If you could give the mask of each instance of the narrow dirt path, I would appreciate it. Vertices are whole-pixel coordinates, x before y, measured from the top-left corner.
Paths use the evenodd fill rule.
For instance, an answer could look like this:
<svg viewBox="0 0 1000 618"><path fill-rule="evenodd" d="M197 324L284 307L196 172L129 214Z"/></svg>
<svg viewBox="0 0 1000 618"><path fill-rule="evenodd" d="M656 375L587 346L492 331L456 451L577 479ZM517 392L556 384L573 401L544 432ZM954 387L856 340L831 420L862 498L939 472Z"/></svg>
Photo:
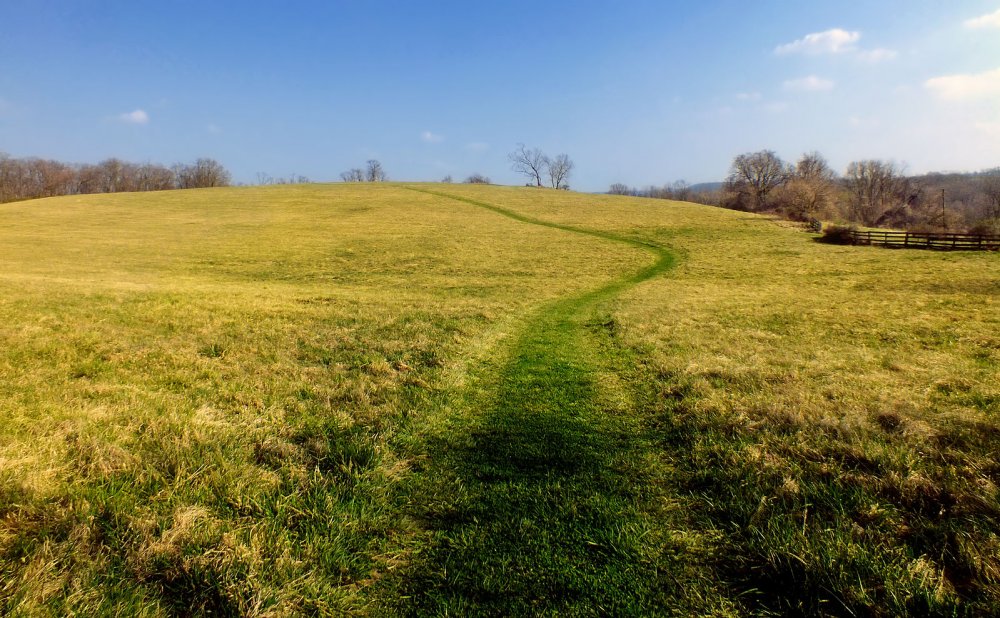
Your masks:
<svg viewBox="0 0 1000 618"><path fill-rule="evenodd" d="M419 549L393 587L403 614L458 615L481 614L643 614L658 606L661 595L670 593L670 573L664 567L666 540L651 518L650 505L656 479L649 479L652 447L643 437L640 422L629 412L627 379L619 380L618 393L606 377L631 363L628 351L614 343L603 306L628 288L667 271L674 263L673 255L664 248L630 238L533 219L495 205L437 192L413 189L487 209L522 222L595 237L647 250L655 259L651 265L584 293L561 299L543 308L529 323L502 360L484 370L446 429L430 439L425 467L417 471L406 492L411 511L430 532L429 544Z"/></svg>

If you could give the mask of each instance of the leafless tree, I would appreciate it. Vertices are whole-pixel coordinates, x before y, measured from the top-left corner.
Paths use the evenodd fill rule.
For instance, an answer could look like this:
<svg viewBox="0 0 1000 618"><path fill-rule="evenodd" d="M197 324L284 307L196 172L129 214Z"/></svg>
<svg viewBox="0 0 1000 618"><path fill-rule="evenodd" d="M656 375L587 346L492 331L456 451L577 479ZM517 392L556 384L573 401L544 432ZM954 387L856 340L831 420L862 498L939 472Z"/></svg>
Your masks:
<svg viewBox="0 0 1000 618"><path fill-rule="evenodd" d="M374 159L367 161L366 165L365 180L369 182L383 182L387 180L387 175L384 170L384 169L379 161Z"/></svg>
<svg viewBox="0 0 1000 618"><path fill-rule="evenodd" d="M820 217L833 215L836 209L835 202L837 190L835 183L836 174L829 166L825 158L817 152L803 154L783 185L772 194L775 207L787 217L793 220L807 221Z"/></svg>
<svg viewBox="0 0 1000 618"><path fill-rule="evenodd" d="M567 154L560 154L548 162L548 173L552 187L558 189L569 189L568 180L574 165Z"/></svg>
<svg viewBox="0 0 1000 618"><path fill-rule="evenodd" d="M537 187L542 187L542 177L549 165L549 159L537 148L528 149L522 142L516 150L508 154L508 158L511 163L512 170L525 176L534 181Z"/></svg>
<svg viewBox="0 0 1000 618"><path fill-rule="evenodd" d="M676 180L670 187L670 199L681 201L689 201L692 195L692 190L690 185L684 180Z"/></svg>
<svg viewBox="0 0 1000 618"><path fill-rule="evenodd" d="M986 214L988 218L1000 220L1000 168L995 168L982 173L980 180L980 188L986 199Z"/></svg>
<svg viewBox="0 0 1000 618"><path fill-rule="evenodd" d="M217 161L207 158L200 158L193 164L187 165L179 164L174 167L177 185L180 189L229 186L231 179L229 172Z"/></svg>
<svg viewBox="0 0 1000 618"><path fill-rule="evenodd" d="M453 182L453 177L449 174L444 177L441 181L442 183L449 184Z"/></svg>
<svg viewBox="0 0 1000 618"><path fill-rule="evenodd" d="M803 179L832 181L836 178L836 174L829 166L828 162L819 152L813 151L802 155L802 156L796 164L794 171L794 176Z"/></svg>
<svg viewBox="0 0 1000 618"><path fill-rule="evenodd" d="M365 179L365 171L359 168L353 168L340 174L340 178L345 182L363 182Z"/></svg>
<svg viewBox="0 0 1000 618"><path fill-rule="evenodd" d="M634 189L623 183L613 183L610 187L608 193L614 195L623 195L628 196L635 195L636 191Z"/></svg>
<svg viewBox="0 0 1000 618"><path fill-rule="evenodd" d="M481 174L475 173L466 178L464 182L467 184L491 184L491 179Z"/></svg>
<svg viewBox="0 0 1000 618"><path fill-rule="evenodd" d="M907 182L901 168L896 163L879 160L864 160L849 163L845 177L845 183L850 195L850 207L853 220L869 226L878 224L880 219L890 208L905 203L907 191Z"/></svg>
<svg viewBox="0 0 1000 618"><path fill-rule="evenodd" d="M742 154L734 158L726 184L727 189L741 198L745 195L749 200L749 209L753 211L763 211L767 203L767 198L771 191L784 183L788 176L788 170L785 164L773 151L764 150L759 152Z"/></svg>

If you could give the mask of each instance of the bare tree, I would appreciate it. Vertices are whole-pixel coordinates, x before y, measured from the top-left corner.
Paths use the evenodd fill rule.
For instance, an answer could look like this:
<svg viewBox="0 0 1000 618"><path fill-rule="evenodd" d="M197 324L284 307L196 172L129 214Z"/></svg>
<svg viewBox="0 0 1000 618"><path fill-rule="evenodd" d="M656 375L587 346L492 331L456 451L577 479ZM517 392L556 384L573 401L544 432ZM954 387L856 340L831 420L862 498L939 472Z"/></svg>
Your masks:
<svg viewBox="0 0 1000 618"><path fill-rule="evenodd" d="M569 189L568 180L574 165L567 154L559 154L548 163L548 174L553 188L560 189Z"/></svg>
<svg viewBox="0 0 1000 618"><path fill-rule="evenodd" d="M614 195L622 195L629 196L637 194L634 189L623 183L613 183L610 187L608 193Z"/></svg>
<svg viewBox="0 0 1000 618"><path fill-rule="evenodd" d="M383 182L387 180L387 175L384 170L384 169L379 161L374 159L366 162L366 168L365 179L369 182Z"/></svg>
<svg viewBox="0 0 1000 618"><path fill-rule="evenodd" d="M218 162L209 158L200 158L193 164L187 165L179 164L174 166L174 171L178 188L184 189L193 188L204 188L229 186L231 179L229 172Z"/></svg>
<svg viewBox="0 0 1000 618"><path fill-rule="evenodd" d="M834 213L835 209L836 186L835 182L836 174L829 166L825 158L817 152L803 154L784 184L774 193L773 200L778 210L792 220L807 221Z"/></svg>
<svg viewBox="0 0 1000 618"><path fill-rule="evenodd" d="M907 181L901 168L894 163L878 160L864 160L849 163L845 177L845 183L850 194L851 215L854 220L867 225L877 225L880 219L890 208L905 203L907 195Z"/></svg>
<svg viewBox="0 0 1000 618"><path fill-rule="evenodd" d="M134 171L135 175L134 190L139 191L157 191L174 189L175 179L171 170L162 165L150 163L147 163L136 167Z"/></svg>
<svg viewBox="0 0 1000 618"><path fill-rule="evenodd" d="M986 211L987 218L996 219L1000 219L1000 168L995 168L982 173L980 180L980 188L986 199L987 208Z"/></svg>
<svg viewBox="0 0 1000 618"><path fill-rule="evenodd" d="M534 181L537 187L542 187L542 177L549 165L549 159L537 148L528 149L522 142L516 150L508 154L508 158L511 163L512 170L521 174Z"/></svg>
<svg viewBox="0 0 1000 618"><path fill-rule="evenodd" d="M444 177L441 181L442 183L449 184L453 182L453 177L449 174Z"/></svg>
<svg viewBox="0 0 1000 618"><path fill-rule="evenodd" d="M794 176L803 179L832 181L836 178L836 174L829 166L828 162L819 152L813 151L802 155L802 156L796 164L794 171Z"/></svg>
<svg viewBox="0 0 1000 618"><path fill-rule="evenodd" d="M359 168L353 168L340 174L340 178L345 182L363 182L365 179L365 171Z"/></svg>
<svg viewBox="0 0 1000 618"><path fill-rule="evenodd" d="M784 183L788 176L788 170L785 164L773 151L764 150L757 152L738 155L732 162L730 173L726 181L726 188L739 196L741 204L743 196L749 197L751 211L762 211L766 207L768 194L774 189Z"/></svg>
<svg viewBox="0 0 1000 618"><path fill-rule="evenodd" d="M684 180L678 180L670 185L670 199L681 201L689 201L692 194L691 185Z"/></svg>
<svg viewBox="0 0 1000 618"><path fill-rule="evenodd" d="M491 179L481 174L475 173L465 179L465 184L491 184Z"/></svg>

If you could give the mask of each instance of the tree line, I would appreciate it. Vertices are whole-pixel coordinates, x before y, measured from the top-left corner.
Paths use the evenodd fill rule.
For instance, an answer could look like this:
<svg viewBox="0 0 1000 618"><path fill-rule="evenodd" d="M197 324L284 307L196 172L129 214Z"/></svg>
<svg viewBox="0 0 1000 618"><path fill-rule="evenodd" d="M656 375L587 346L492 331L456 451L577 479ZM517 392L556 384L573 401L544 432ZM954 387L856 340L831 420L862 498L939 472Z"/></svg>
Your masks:
<svg viewBox="0 0 1000 618"><path fill-rule="evenodd" d="M903 166L892 161L873 159L850 162L842 176L833 170L821 154L814 152L804 154L794 163L785 162L772 150L739 154L733 159L727 178L718 191L694 192L682 181L671 186L638 191L619 183L611 186L609 193L694 201L744 211L777 214L796 221L829 220L873 227L899 228L914 231L963 231L993 234L1000 233L1000 167L971 174L929 174L921 176L907 176Z"/></svg>
<svg viewBox="0 0 1000 618"><path fill-rule="evenodd" d="M0 202L5 202L63 195L164 190L228 186L232 180L229 173L218 161L202 157L191 164L176 164L170 167L152 163L137 164L112 158L93 164L78 165L37 158L16 158L0 153Z"/></svg>

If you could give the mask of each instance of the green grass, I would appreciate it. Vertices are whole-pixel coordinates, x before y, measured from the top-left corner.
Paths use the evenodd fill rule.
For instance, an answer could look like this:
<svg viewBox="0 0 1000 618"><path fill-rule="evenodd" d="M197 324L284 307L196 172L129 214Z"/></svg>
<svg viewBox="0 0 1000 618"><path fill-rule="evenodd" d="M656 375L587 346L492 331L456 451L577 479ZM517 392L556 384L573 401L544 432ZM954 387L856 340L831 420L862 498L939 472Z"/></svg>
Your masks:
<svg viewBox="0 0 1000 618"><path fill-rule="evenodd" d="M995 254L918 252L830 246L764 218L687 204L519 188L396 184L246 188L72 197L0 206L0 607L0 613L16 615L400 615L989 614L1000 609L997 467L1000 403L999 262Z"/></svg>

